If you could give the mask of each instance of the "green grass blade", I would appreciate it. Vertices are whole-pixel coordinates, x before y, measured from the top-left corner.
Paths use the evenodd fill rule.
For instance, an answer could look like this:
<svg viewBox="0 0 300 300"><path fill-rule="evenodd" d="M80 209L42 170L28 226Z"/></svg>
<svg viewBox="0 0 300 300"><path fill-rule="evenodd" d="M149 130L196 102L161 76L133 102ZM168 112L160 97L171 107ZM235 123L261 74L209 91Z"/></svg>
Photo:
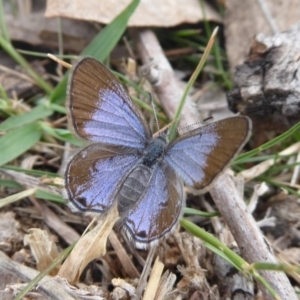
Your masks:
<svg viewBox="0 0 300 300"><path fill-rule="evenodd" d="M40 75L36 73L29 63L25 60L23 56L19 53L17 51L13 46L10 40L5 21L5 17L3 1L1 0L0 1L0 45L17 63L21 65L34 80L37 85L41 88L49 95L52 91L52 87L45 81L44 81Z"/></svg>
<svg viewBox="0 0 300 300"><path fill-rule="evenodd" d="M54 259L50 266L48 266L45 270L41 272L35 277L34 277L28 285L24 287L14 299L15 300L19 300L24 299L25 295L29 292L49 273L67 257L74 247L75 247L76 243L74 243L60 253L58 257Z"/></svg>
<svg viewBox="0 0 300 300"><path fill-rule="evenodd" d="M5 179L0 179L0 186L5 187L17 189L22 188L22 185L13 180Z"/></svg>
<svg viewBox="0 0 300 300"><path fill-rule="evenodd" d="M0 131L6 131L16 127L18 127L32 122L49 116L52 115L53 111L47 107L48 106L42 104L36 107L30 111L22 114L20 115L16 115L12 116L7 119L1 124L0 125Z"/></svg>
<svg viewBox="0 0 300 300"><path fill-rule="evenodd" d="M50 105L50 109L51 109L55 112L61 113L62 114L66 114L66 108L63 106L58 104L52 103Z"/></svg>
<svg viewBox="0 0 300 300"><path fill-rule="evenodd" d="M0 47L2 47L16 62L24 68L29 76L34 80L36 84L48 94L52 93L52 88L47 82L43 80L41 76L35 72L35 71L31 66L24 58L23 56L18 53L11 43L7 41L0 35Z"/></svg>
<svg viewBox="0 0 300 300"><path fill-rule="evenodd" d="M35 195L37 198L47 200L61 204L66 204L66 202L63 198L62 196L46 191L39 189L37 189Z"/></svg>
<svg viewBox="0 0 300 300"><path fill-rule="evenodd" d="M186 219L182 218L180 221L180 225L192 234L197 237L201 239L207 247L215 253L221 256L236 268L243 271L247 271L263 284L272 296L276 299L279 298L274 290L265 279L258 274L255 270L250 268L250 266L244 259L227 247L211 234Z"/></svg>
<svg viewBox="0 0 300 300"><path fill-rule="evenodd" d="M34 194L36 190L36 188L31 188L12 195L1 199L0 206L0 208L2 208L8 205L25 198Z"/></svg>
<svg viewBox="0 0 300 300"><path fill-rule="evenodd" d="M250 266L256 270L265 270L278 271L282 271L286 273L296 272L300 274L300 267L296 265L286 264L282 264L284 263L279 264L263 262L256 262L258 263L254 263Z"/></svg>
<svg viewBox="0 0 300 300"><path fill-rule="evenodd" d="M228 91L232 88L232 83L229 77L228 78L228 74L225 70L222 61L221 55L221 51L218 38L213 45L212 50L214 55L216 66L220 73L219 75L222 77L224 85L225 85ZM204 27L206 34L206 36L210 36L212 31L210 27L210 23L208 21L206 17L206 12L203 0L199 1L204 18Z"/></svg>
<svg viewBox="0 0 300 300"><path fill-rule="evenodd" d="M12 130L8 132L0 138L0 166L16 158L25 152L33 146L38 142L41 136L41 132L40 127L37 123L30 123L18 128Z"/></svg>
<svg viewBox="0 0 300 300"><path fill-rule="evenodd" d="M201 59L192 75L187 84L183 94L176 112L174 117L174 121L171 125L169 129L169 141L171 141L175 138L176 134L176 130L175 130L178 126L178 125L180 118L181 113L185 103L185 101L190 90L204 66L212 47L218 31L218 26L213 32Z"/></svg>
<svg viewBox="0 0 300 300"><path fill-rule="evenodd" d="M39 177L45 176L46 177L54 178L59 177L58 174L45 171L31 169L27 169L21 168L17 166L7 165L3 166L1 167L3 168L0 168L0 173L1 171L1 169L7 170L12 170L18 172L25 173L25 174L34 176Z"/></svg>
<svg viewBox="0 0 300 300"><path fill-rule="evenodd" d="M70 131L66 129L56 128L51 127L48 123L42 122L41 125L43 131L56 139L66 142L68 142L72 144L80 147L84 146L85 142L76 138Z"/></svg>
<svg viewBox="0 0 300 300"><path fill-rule="evenodd" d="M134 12L140 1L138 0L133 0L129 6L122 12L108 25L101 31L87 47L82 53L81 55L87 55L92 56L100 61L104 61L109 55L123 34L127 26L128 21L133 12ZM60 103L64 102L66 93L67 81L68 71L61 81L54 90L50 97L50 102Z"/></svg>
<svg viewBox="0 0 300 300"><path fill-rule="evenodd" d="M182 218L180 221L180 225L188 231L195 236L199 238L211 249L215 248L222 252L222 257L228 261L233 265L239 270L241 270L245 269L248 265L249 264L245 261L238 255L219 241L218 239L211 234L207 232L203 229L191 222L186 219ZM220 255L219 251L218 254Z"/></svg>
<svg viewBox="0 0 300 300"><path fill-rule="evenodd" d="M268 142L264 144L257 148L242 154L238 156L232 164L233 165L243 163L245 162L245 160L253 156L258 154L263 151L268 149L280 142L284 141L284 140L300 130L300 122L299 122L288 130L287 131Z"/></svg>
<svg viewBox="0 0 300 300"><path fill-rule="evenodd" d="M184 214L187 215L196 215L201 216L205 218L209 218L221 215L217 212L206 212L191 208L187 207L185 207L184 210Z"/></svg>
<svg viewBox="0 0 300 300"><path fill-rule="evenodd" d="M5 19L4 7L3 2L4 1L0 0L0 33L4 40L10 42L9 34L8 33L6 24Z"/></svg>

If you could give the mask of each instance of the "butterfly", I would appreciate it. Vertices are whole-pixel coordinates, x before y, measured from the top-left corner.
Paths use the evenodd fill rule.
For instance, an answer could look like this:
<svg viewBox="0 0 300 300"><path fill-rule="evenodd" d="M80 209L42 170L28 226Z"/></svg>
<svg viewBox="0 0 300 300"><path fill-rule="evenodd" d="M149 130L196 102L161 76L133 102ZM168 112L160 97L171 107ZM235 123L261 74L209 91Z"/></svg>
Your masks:
<svg viewBox="0 0 300 300"><path fill-rule="evenodd" d="M115 76L101 63L90 57L83 57L76 62L69 77L67 107L69 126L78 138L91 142L88 146L79 151L68 163L65 174L65 188L69 199L79 211L90 212L107 213L113 205L117 204L121 228L137 248L147 248L167 236L177 225L185 205L185 196L184 184L196 193L206 191L230 163L248 140L251 130L251 121L248 117L237 116L215 122L193 130L168 143L167 132L154 137L141 111L133 102L126 90Z"/></svg>

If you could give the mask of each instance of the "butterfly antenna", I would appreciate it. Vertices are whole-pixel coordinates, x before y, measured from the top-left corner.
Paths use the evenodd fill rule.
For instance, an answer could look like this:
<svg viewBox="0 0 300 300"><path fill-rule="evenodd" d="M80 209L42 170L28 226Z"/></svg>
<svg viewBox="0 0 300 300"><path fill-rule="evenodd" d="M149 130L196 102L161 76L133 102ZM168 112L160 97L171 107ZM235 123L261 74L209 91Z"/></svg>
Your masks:
<svg viewBox="0 0 300 300"><path fill-rule="evenodd" d="M197 122L196 122L192 124L187 125L176 129L176 130L179 134L179 131L187 128L193 127L193 126L201 124L201 125L205 125L206 122L214 119L213 118L212 116L209 117L204 119L204 120Z"/></svg>
<svg viewBox="0 0 300 300"><path fill-rule="evenodd" d="M153 97L151 93L149 91L149 97L151 104L153 110L156 123L158 131L160 130L160 129L157 116L156 111L154 104Z"/></svg>

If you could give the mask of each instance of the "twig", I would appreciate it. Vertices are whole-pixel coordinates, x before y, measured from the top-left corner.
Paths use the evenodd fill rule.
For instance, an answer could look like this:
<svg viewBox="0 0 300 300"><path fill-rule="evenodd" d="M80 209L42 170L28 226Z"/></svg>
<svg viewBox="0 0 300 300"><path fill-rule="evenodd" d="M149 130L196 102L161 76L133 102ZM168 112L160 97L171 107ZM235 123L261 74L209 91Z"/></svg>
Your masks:
<svg viewBox="0 0 300 300"><path fill-rule="evenodd" d="M132 31L133 37L135 39L139 54L145 66L148 66L149 72L154 73L155 77L153 78L151 83L154 84L154 90L158 97L162 101L166 113L170 119L173 119L180 101L183 92L171 66L160 46L154 34L150 30L140 31ZM179 127L183 127L192 123L196 120L197 110L193 102L187 97L185 106L182 112L181 119ZM157 68L153 68L154 64Z"/></svg>
<svg viewBox="0 0 300 300"><path fill-rule="evenodd" d="M276 262L274 255L270 252L267 244L252 215L247 212L247 208L243 200L240 196L231 178L227 174L223 174L218 180L215 185L211 190L211 194L217 206L234 237L240 249L243 256L250 263L259 261L272 262ZM179 86L171 66L167 60L154 33L150 30L141 30L135 32L134 38L135 38L139 55L144 64L148 63L154 58L156 63L159 67L160 74L159 75L160 80L156 84L154 88L166 112L171 117L175 112L180 98L183 92ZM278 294L281 299L297 299L288 279L284 273L276 272L262 272L263 275ZM182 115L182 124L186 125L199 121L196 116L196 111L191 105L187 105L184 109ZM259 285L264 294L266 299L271 299L264 287Z"/></svg>
<svg viewBox="0 0 300 300"><path fill-rule="evenodd" d="M152 300L154 299L157 292L164 267L164 265L160 260L159 262L159 258L157 257L154 263L145 292L143 298L145 300Z"/></svg>
<svg viewBox="0 0 300 300"><path fill-rule="evenodd" d="M243 177L244 181L249 181L253 179L254 178L259 176L265 172L271 167L278 163L286 156L292 155L300 151L300 142L298 142L294 144L285 149L279 153L278 152L278 157L274 158L268 159L258 164L253 167L246 170L240 172L239 175Z"/></svg>
<svg viewBox="0 0 300 300"><path fill-rule="evenodd" d="M0 272L1 278L9 278L9 276L12 278L16 278L23 282L27 282L33 280L40 272L16 262L11 259L0 250ZM57 300L59 299L74 300L75 298L68 293L65 286L59 283L56 277L45 276L39 283L38 290L34 292L36 297L46 299L53 299ZM1 292L3 298L8 298L9 292L5 292ZM13 282L17 282L17 279Z"/></svg>
<svg viewBox="0 0 300 300"><path fill-rule="evenodd" d="M109 240L111 244L115 251L115 252L119 259L121 263L123 268L130 278L139 278L140 275L138 271L121 243L113 230L112 230L109 235Z"/></svg>
<svg viewBox="0 0 300 300"><path fill-rule="evenodd" d="M138 285L136 289L136 294L133 298L134 300L141 299L142 294L147 284L147 280L151 270L151 266L157 249L155 248L157 247L152 247L149 251L146 262L141 275L139 281Z"/></svg>

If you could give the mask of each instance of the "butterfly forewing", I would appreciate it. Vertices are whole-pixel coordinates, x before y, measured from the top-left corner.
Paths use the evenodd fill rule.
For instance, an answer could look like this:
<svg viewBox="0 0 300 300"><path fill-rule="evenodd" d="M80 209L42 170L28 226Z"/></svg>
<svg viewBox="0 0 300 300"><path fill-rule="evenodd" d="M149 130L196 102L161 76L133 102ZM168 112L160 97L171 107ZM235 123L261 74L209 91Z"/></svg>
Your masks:
<svg viewBox="0 0 300 300"><path fill-rule="evenodd" d="M178 222L185 200L185 195L182 182L178 176L168 164L162 161L154 170L151 178L148 183L148 187L143 195L136 204L128 213L127 217L123 220L122 227L129 239L133 241L138 248L147 248L151 243L156 241L172 231Z"/></svg>
<svg viewBox="0 0 300 300"><path fill-rule="evenodd" d="M177 139L173 142L169 144L165 159L179 175L189 187L195 190L201 191L210 186L213 181L228 165L243 146L248 139L251 131L251 121L246 117L238 116L218 121L191 131Z"/></svg>
<svg viewBox="0 0 300 300"><path fill-rule="evenodd" d="M127 146L135 148L143 149L147 140L151 137L150 129L145 121L143 116L139 110L133 103L127 92L115 76L102 64L93 58L85 57L76 63L70 76L68 90L68 101L67 106L69 113L69 122L75 133L81 138L88 140L107 144Z"/></svg>
<svg viewBox="0 0 300 300"><path fill-rule="evenodd" d="M68 163L67 169L65 175L65 185L68 197L77 208L81 210L88 211L103 212L110 208L112 205L116 195L124 179L136 164L139 158L130 148L126 148L115 146L105 146L98 144L94 144L85 148L75 155L72 160Z"/></svg>

